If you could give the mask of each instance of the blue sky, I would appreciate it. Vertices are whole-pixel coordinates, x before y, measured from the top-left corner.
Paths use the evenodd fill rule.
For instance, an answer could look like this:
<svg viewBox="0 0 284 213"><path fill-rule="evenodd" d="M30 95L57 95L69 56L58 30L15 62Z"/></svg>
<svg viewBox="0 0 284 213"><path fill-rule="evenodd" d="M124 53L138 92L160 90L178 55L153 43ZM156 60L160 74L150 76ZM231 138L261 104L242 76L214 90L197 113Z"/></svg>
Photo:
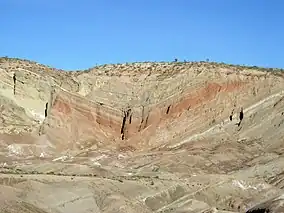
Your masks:
<svg viewBox="0 0 284 213"><path fill-rule="evenodd" d="M0 56L18 57L37 61L54 67L71 70L88 68L98 64L143 61L171 61L175 58L182 60L196 61L209 59L214 61L237 64L255 65L269 67L284 67L284 1L278 0L161 0L12 0L0 0L0 18L1 22L0 35Z"/></svg>

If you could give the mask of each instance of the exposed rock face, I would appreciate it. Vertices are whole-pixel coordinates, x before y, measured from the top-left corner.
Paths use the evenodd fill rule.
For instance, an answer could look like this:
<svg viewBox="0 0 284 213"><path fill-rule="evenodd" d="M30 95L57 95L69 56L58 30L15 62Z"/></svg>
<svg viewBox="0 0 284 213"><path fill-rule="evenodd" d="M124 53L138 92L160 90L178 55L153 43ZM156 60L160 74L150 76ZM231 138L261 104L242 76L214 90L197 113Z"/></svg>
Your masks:
<svg viewBox="0 0 284 213"><path fill-rule="evenodd" d="M267 96L279 92L282 88L278 86L283 83L283 79L270 73L253 70L249 71L240 69L233 72L228 68L212 68L207 64L169 64L175 73L170 76L167 72L165 77L159 73L159 68L163 71L163 64L158 64L155 72L147 78L147 76L135 82L135 77L130 71L127 77L122 72L120 78L114 84L112 78L97 78L102 80L98 81L94 76L95 71L81 74L93 80L93 83L83 97L68 91L59 91L54 95L48 121L44 124L50 126L46 132L51 138L59 131L62 138L58 138L59 141L66 140L73 144L77 141L84 141L88 136L105 144L115 141L118 145L122 141L137 150L152 148L164 145L181 136L194 134L205 128L228 118L229 113L233 110L237 111L242 107L247 107ZM140 73L147 72L142 63ZM84 80L78 80L80 85L84 85ZM77 79L82 79L80 75L76 75ZM103 82L99 88L98 82ZM197 119L194 123L188 121ZM77 125L82 123L82 129Z"/></svg>
<svg viewBox="0 0 284 213"><path fill-rule="evenodd" d="M84 71L68 72L51 68L29 61L5 58L0 59L0 163L3 162L3 172L10 173L17 168L20 173L31 175L20 177L14 174L13 178L18 181L24 181L24 184L6 183L3 175L3 186L7 192L11 193L11 202L2 205L14 206L15 211L30 212L78 212L83 206L79 204L72 210L67 200L63 202L66 207L38 198L38 205L30 200L37 198L35 190L40 185L45 189L55 187L57 181L63 182L58 192L69 196L64 187L69 187L70 181L75 181L79 184L85 181L93 183L94 177L82 177L70 180L69 175L89 176L96 175L102 186L82 186L83 194L74 191L78 199L85 202L83 212L223 212L228 211L243 212L261 201L265 202L282 194L284 166L283 153L283 114L284 80L281 70L266 69L200 62L192 63L140 63L117 65L104 65ZM31 185L31 191L24 197L17 195L16 191L26 190L26 184ZM14 201L13 196L28 203L22 210ZM83 193L93 195L91 189L102 195L92 198L84 197ZM239 124L239 114L242 107L245 119ZM112 182L116 180L117 192L112 187ZM50 181L52 186L39 181ZM112 207L108 207L107 203L112 201ZM131 187L131 192L127 190L126 186ZM274 204L274 213L278 211ZM7 185L14 187L12 191ZM90 204L94 208L86 208Z"/></svg>

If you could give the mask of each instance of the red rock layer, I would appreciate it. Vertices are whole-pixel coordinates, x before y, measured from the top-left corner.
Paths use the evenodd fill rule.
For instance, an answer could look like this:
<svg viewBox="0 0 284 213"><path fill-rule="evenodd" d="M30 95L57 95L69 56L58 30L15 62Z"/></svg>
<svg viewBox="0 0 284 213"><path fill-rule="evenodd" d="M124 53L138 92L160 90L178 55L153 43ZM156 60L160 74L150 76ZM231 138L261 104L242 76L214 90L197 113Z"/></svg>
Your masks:
<svg viewBox="0 0 284 213"><path fill-rule="evenodd" d="M59 92L55 97L47 118L45 122L44 131L52 142L60 149L73 148L79 148L84 141L93 141L94 144L99 142L105 144L117 142L127 141L127 144L137 148L141 148L150 141L156 140L157 144L162 143L157 137L156 133L163 134L167 134L167 128L176 129L176 135L180 134L181 130L190 132L196 128L189 129L183 126L178 130L179 125L183 124L186 119L190 128L190 123L189 118L202 113L199 108L207 104L210 105L216 100L220 99L220 103L213 103L218 105L220 112L212 112L208 109L207 119L202 118L202 123L196 122L196 127L212 121L213 117L217 120L228 116L233 106L233 101L228 106L222 105L220 110L220 105L225 104L228 99L236 93L242 93L250 90L253 84L246 80L242 81L230 81L218 83L213 82L202 84L197 88L191 88L184 92L182 95L178 94L170 99L160 103L155 106L147 106L136 108L131 108L120 110L110 108L103 104L92 102L85 98L62 91ZM257 99L258 96L249 95ZM151 146L155 146L154 141ZM208 115L212 115L212 119Z"/></svg>

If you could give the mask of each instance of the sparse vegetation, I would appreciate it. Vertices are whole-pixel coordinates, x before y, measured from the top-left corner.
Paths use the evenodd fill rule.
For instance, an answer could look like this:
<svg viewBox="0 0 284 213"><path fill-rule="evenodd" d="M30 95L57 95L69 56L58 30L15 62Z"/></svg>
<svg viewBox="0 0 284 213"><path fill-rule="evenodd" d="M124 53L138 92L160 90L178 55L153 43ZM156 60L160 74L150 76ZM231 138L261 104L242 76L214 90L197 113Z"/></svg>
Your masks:
<svg viewBox="0 0 284 213"><path fill-rule="evenodd" d="M252 66L233 64L227 64L223 62L210 62L208 58L204 61L196 62L189 62L185 59L184 62L179 62L176 57L173 62L137 62L121 64L110 64L96 65L95 67L80 71L87 72L91 72L97 70L105 70L105 73L109 72L109 70L117 70L117 72L111 74L117 75L122 72L124 72L120 70L127 69L123 71L142 71L145 64L150 65L146 67L156 67L155 71L159 72L163 65L170 66L168 65L175 64L183 65L188 68L194 66L199 67L204 65L204 68L212 66L225 68L238 69L255 69L260 71L279 72L283 72L284 70L279 68L268 68L256 66ZM55 72L58 74L60 73L65 75L69 75L71 73L74 75L80 74L79 70L73 70L75 71L65 73L63 69L56 69L49 66L43 65L36 62L24 59L14 58L10 58L6 56L1 58L0 59L0 69L1 67L1 63L5 62L9 62L10 69L26 69L31 70L35 72L40 72L38 71L46 72L51 74Z"/></svg>

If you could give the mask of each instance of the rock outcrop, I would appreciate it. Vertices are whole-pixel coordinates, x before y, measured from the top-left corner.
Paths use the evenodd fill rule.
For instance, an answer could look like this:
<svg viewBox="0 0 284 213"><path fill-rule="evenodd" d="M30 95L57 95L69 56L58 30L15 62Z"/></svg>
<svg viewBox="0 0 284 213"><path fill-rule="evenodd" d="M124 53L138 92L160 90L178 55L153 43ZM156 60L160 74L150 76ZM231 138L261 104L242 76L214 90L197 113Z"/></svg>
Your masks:
<svg viewBox="0 0 284 213"><path fill-rule="evenodd" d="M140 187L144 194L132 199L121 196L110 198L119 200L118 205L125 206L128 212L142 211L147 212L182 212L191 208L194 213L200 207L200 212L223 211L219 210L243 211L257 203L257 199L268 200L264 193L278 197L282 192L282 178L275 182L271 181L284 172L282 155L284 150L282 140L284 136L283 125L283 114L284 80L282 70L240 66L204 62L142 63L107 65L100 66L84 71L67 71L59 70L25 60L0 58L0 136L1 146L0 159L5 163L7 171L16 166L27 175L31 172L27 162L37 167L33 171L41 175L39 178L48 179L45 175L59 173L64 176L72 175L77 172L84 176L94 172L94 165L101 167L96 175L104 178L115 179L136 173L141 178L148 178L153 185L156 176L159 185L156 192L141 186L129 184L134 188ZM191 186L192 174L197 175L201 185ZM96 202L101 212L114 212L110 209L106 210ZM61 207L54 207L54 212L64 212ZM49 212L44 206L50 205L41 200L44 211ZM243 119L241 123L239 113L243 108ZM39 166L39 159L46 163ZM256 175L254 168L260 168ZM103 190L99 193L110 193ZM127 201L133 204L126 205ZM104 182L108 187L110 183ZM218 186L223 183L223 188ZM34 203L30 203L32 209Z"/></svg>

